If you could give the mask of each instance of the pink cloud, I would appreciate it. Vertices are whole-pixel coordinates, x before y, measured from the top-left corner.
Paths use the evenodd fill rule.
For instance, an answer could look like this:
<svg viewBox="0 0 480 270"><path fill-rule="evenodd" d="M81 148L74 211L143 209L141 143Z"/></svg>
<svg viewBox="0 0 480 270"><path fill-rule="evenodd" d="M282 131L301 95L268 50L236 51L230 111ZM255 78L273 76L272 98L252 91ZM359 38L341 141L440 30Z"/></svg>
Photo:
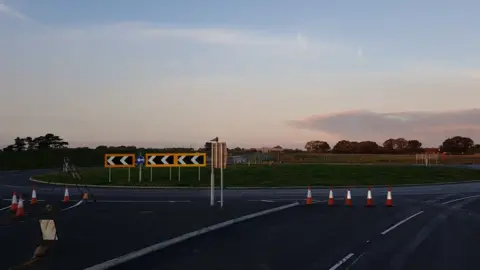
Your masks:
<svg viewBox="0 0 480 270"><path fill-rule="evenodd" d="M480 143L480 109L465 109L467 110L447 111L422 111L379 113L366 110L347 111L328 114L311 116L304 119L288 121L288 125L301 129L305 129L323 132L340 139L355 140L373 140L381 142L389 138L403 137L409 139L417 139L422 141L426 146L435 146L441 144L446 138L458 135L470 137Z"/></svg>

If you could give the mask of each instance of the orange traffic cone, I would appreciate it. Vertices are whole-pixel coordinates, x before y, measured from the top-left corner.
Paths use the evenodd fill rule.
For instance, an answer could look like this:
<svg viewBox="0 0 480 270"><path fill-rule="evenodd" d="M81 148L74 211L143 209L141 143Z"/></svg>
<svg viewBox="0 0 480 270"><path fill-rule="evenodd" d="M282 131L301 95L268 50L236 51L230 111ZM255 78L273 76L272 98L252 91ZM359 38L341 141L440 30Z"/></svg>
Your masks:
<svg viewBox="0 0 480 270"><path fill-rule="evenodd" d="M333 206L334 204L334 200L333 193L332 189L330 189L328 201L328 206Z"/></svg>
<svg viewBox="0 0 480 270"><path fill-rule="evenodd" d="M18 205L17 197L16 192L13 192L11 203L11 208L10 208L12 212L13 212L17 211Z"/></svg>
<svg viewBox="0 0 480 270"><path fill-rule="evenodd" d="M347 192L347 194L345 202L345 206L352 206L352 201L350 189L348 187Z"/></svg>
<svg viewBox="0 0 480 270"><path fill-rule="evenodd" d="M69 202L69 193L68 188L66 185L65 190L63 202Z"/></svg>
<svg viewBox="0 0 480 270"><path fill-rule="evenodd" d="M16 213L16 217L20 217L24 216L24 206L22 196L21 194L19 197L18 207Z"/></svg>
<svg viewBox="0 0 480 270"><path fill-rule="evenodd" d="M310 186L308 186L307 194L306 203L308 205L312 204L313 202L312 198L312 194Z"/></svg>
<svg viewBox="0 0 480 270"><path fill-rule="evenodd" d="M374 206L372 197L371 188L368 188L367 197L367 201L365 206L367 207L371 207Z"/></svg>
<svg viewBox="0 0 480 270"><path fill-rule="evenodd" d="M37 202L37 197L35 188L33 188L32 191L31 200L31 204L36 204Z"/></svg>
<svg viewBox="0 0 480 270"><path fill-rule="evenodd" d="M393 205L392 198L391 189L389 186L388 188L386 202L386 206L388 207L392 207Z"/></svg>

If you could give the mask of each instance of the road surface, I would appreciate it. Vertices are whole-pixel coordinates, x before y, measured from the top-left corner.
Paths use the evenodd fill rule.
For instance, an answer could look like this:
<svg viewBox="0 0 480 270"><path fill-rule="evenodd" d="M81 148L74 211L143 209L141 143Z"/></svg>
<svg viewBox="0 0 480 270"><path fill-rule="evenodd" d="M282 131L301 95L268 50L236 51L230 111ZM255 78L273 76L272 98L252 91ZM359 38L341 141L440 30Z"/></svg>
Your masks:
<svg viewBox="0 0 480 270"><path fill-rule="evenodd" d="M352 188L354 208L347 208L342 205L345 194L345 189L334 189L337 206L332 208L325 206L328 190L313 189L314 205L308 206L303 205L231 226L187 241L127 263L117 269L193 269L203 268L214 269L463 269L474 269L474 243L478 243L480 235L477 231L480 219L480 183L400 187L393 188L394 208L384 208L386 188L373 188L373 194L376 207L364 208L366 188ZM14 220L8 210L0 210L0 238L6 240L0 249L5 258L0 263L0 269L19 264L29 259L41 237L37 219L43 215L42 208L47 203L54 204L59 240L48 256L35 264L33 269L82 269L199 228L244 215L305 199L306 191L302 189L275 189L261 190L247 189L225 190L225 209L209 208L209 190L154 190L94 188L90 190L98 201L76 205L82 191L70 187L70 194L73 201L67 204L60 202L63 196L63 187L36 184L40 206L27 206L27 217L22 221ZM0 209L8 207L12 190L30 197L32 183L27 179L37 172L0 172L0 194L3 198Z"/></svg>

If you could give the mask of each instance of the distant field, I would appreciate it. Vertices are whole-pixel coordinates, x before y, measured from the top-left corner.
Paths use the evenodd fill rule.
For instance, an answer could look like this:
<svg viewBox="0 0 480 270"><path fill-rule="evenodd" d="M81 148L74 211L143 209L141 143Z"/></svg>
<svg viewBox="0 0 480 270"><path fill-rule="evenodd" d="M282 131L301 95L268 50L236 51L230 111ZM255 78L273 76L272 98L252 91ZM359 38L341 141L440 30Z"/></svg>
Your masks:
<svg viewBox="0 0 480 270"><path fill-rule="evenodd" d="M375 163L382 163L386 164L390 163L395 164L415 164L416 160L415 155L399 155L377 154L327 154L305 153L279 153L280 160L285 163ZM443 160L441 155L438 160L438 164L480 164L480 155L446 155ZM435 164L434 159L429 161ZM274 154L270 155L274 157Z"/></svg>
<svg viewBox="0 0 480 270"><path fill-rule="evenodd" d="M474 170L448 167L432 166L434 167L391 165L338 165L316 164L285 164L281 165L231 166L224 170L225 187L241 187L252 186L259 187L320 185L324 186L363 185L383 185L431 183L470 180L480 180L480 170ZM206 187L210 185L210 173L209 168L200 168L200 181L198 177L198 168L184 168L180 170L180 181L178 177L178 168L172 168L172 177L170 181L170 170L166 168L153 169L153 179L150 183L150 169L143 169L143 181L138 183L138 169L131 169L131 178L128 182L128 169L112 169L112 183L108 182L108 169L97 168L95 169L87 169L80 171L85 179L81 182L76 182L69 175L56 173L36 176L34 178L39 180L63 183L70 183L104 185L166 186ZM219 173L216 173L216 183L219 184Z"/></svg>

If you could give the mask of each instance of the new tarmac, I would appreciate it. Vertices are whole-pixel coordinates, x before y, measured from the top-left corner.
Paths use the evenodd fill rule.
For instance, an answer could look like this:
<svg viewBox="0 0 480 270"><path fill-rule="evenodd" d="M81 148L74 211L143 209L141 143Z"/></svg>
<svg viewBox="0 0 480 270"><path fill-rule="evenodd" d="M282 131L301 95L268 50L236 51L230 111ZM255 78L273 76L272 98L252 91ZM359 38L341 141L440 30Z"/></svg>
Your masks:
<svg viewBox="0 0 480 270"><path fill-rule="evenodd" d="M386 188L373 188L375 208L364 208L366 188L352 189L354 208L343 207L345 188L334 189L338 206L326 207L327 190L313 190L315 205L302 205L230 226L186 241L129 262L114 269L329 269L475 269L475 248L480 236L477 230L480 220L480 183L400 187L393 188L394 208L384 207ZM14 219L7 209L12 190L24 193L29 199L32 183L28 179L34 172L0 172L0 193L3 197L0 215L0 240L2 238L0 270L23 263L32 257L33 251L42 239L37 219L43 216L52 217L56 220L59 239L44 258L27 269L83 269L200 228L234 218L298 201L303 204L306 189L276 189L264 190L246 189L225 191L225 208L209 207L209 190L150 190L94 188L89 190L96 196L97 202L83 202L76 205L82 191L72 186L69 190L74 201L66 204L59 201L63 198L63 188L36 184L40 205L34 207L27 204L27 216L21 221ZM55 213L45 214L42 210L46 203L54 204Z"/></svg>

